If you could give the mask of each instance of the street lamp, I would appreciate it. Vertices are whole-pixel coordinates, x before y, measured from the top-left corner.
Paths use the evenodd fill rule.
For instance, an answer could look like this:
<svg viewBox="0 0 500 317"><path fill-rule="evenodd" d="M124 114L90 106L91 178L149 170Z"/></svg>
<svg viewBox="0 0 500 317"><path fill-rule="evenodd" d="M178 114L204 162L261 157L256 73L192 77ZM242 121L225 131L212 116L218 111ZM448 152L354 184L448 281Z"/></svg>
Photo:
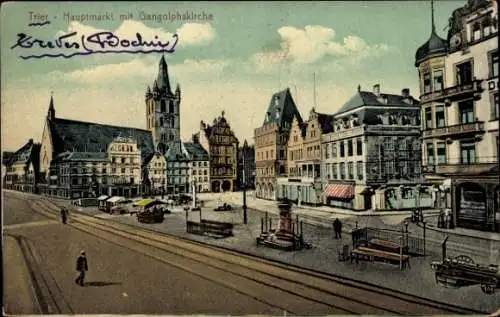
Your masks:
<svg viewBox="0 0 500 317"><path fill-rule="evenodd" d="M243 171L242 175L243 181L243 204L242 209L243 207L243 224L247 224L248 221L247 216L246 194L246 161L245 156L246 158L246 152L248 148L248 145L246 140L245 140L243 145L243 149L242 153L243 157Z"/></svg>

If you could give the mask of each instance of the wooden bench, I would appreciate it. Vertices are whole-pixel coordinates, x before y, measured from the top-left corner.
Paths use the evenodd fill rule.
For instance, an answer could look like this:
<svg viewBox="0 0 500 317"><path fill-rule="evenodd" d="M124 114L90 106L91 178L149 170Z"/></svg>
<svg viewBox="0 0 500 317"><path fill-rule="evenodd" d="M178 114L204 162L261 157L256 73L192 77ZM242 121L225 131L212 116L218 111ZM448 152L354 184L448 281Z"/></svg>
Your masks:
<svg viewBox="0 0 500 317"><path fill-rule="evenodd" d="M351 262L356 259L356 263L359 263L359 260L366 260L372 262L382 262L396 265L399 265L402 260L403 269L410 268L410 257L407 255L402 255L395 253L374 249L364 247L360 247L351 251Z"/></svg>
<svg viewBox="0 0 500 317"><path fill-rule="evenodd" d="M379 239L371 239L368 243L369 248L378 249L384 251L392 252L395 253L399 253L400 251L400 244L385 240Z"/></svg>
<svg viewBox="0 0 500 317"><path fill-rule="evenodd" d="M187 221L186 226L187 224L187 232L201 235L206 234L225 237L233 235L233 224L229 223L215 221L209 220L203 220L203 219L199 222Z"/></svg>

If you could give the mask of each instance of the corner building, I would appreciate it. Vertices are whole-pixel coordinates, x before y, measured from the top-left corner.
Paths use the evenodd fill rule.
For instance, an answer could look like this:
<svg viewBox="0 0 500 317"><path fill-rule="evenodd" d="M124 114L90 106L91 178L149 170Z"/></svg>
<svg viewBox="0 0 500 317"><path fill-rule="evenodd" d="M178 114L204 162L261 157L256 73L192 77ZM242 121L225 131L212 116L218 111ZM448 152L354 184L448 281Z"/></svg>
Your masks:
<svg viewBox="0 0 500 317"><path fill-rule="evenodd" d="M483 230L498 230L500 219L499 202L498 155L499 148L498 133L499 121L498 68L498 7L496 1L486 0L469 0L466 5L454 11L449 21L449 29L446 41L437 35L433 17L431 35L428 41L417 50L415 65L419 71L422 124L423 152L422 161L425 178L435 183L439 190L439 204L441 208L451 208L455 226Z"/></svg>

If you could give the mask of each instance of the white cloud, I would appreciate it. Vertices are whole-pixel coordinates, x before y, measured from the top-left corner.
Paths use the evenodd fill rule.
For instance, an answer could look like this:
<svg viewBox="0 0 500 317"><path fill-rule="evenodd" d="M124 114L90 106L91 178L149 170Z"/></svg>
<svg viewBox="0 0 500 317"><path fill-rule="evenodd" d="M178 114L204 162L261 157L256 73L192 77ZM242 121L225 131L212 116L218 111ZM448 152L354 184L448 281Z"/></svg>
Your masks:
<svg viewBox="0 0 500 317"><path fill-rule="evenodd" d="M302 29L289 26L281 27L278 31L281 37L281 50L270 52L262 52L254 54L250 59L251 64L257 71L268 72L276 71L277 64L288 62L291 67L299 67L317 62L328 56L335 57L341 57L345 59L358 62L360 58L364 58L370 56L376 56L385 53L389 50L388 46L384 44L369 45L365 40L359 37L351 35L346 37L341 41L335 41L335 32L333 29L321 26L309 26Z"/></svg>
<svg viewBox="0 0 500 317"><path fill-rule="evenodd" d="M45 76L45 80L56 82L61 81L98 86L107 85L113 81L117 80L122 81L126 80L139 82L144 81L152 83L158 71L158 57L149 57L141 56L122 63L101 65L89 68L76 70L68 73L57 71L49 73ZM198 60L186 59L183 63L171 65L169 65L169 73L171 77L173 76L180 81L189 81L195 77L198 79L205 77L209 78L222 72L229 64L229 62L220 60Z"/></svg>
<svg viewBox="0 0 500 317"><path fill-rule="evenodd" d="M216 37L216 33L214 28L208 23L201 24L193 23L186 23L176 30L180 39L180 45L201 45L206 44L212 41Z"/></svg>

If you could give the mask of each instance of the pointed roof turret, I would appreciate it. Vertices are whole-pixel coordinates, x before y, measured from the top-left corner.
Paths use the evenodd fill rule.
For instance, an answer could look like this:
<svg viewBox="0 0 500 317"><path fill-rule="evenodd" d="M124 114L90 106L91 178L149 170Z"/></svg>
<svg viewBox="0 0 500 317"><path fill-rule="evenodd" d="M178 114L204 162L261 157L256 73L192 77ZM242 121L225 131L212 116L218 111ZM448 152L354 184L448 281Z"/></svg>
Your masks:
<svg viewBox="0 0 500 317"><path fill-rule="evenodd" d="M448 46L447 47L447 42L436 34L434 18L434 2L435 1L431 0L431 34L429 40L420 47L417 51L415 57L415 66L417 67L421 62L430 57L443 55L446 54Z"/></svg>
<svg viewBox="0 0 500 317"><path fill-rule="evenodd" d="M176 94L180 94L180 86L177 82L176 87L176 91L175 89Z"/></svg>
<svg viewBox="0 0 500 317"><path fill-rule="evenodd" d="M47 116L49 120L54 120L55 118L55 110L53 98L53 92L51 92L51 96L50 100L48 113Z"/></svg>
<svg viewBox="0 0 500 317"><path fill-rule="evenodd" d="M165 89L168 91L166 92L171 92L171 88L169 78L168 71L168 67L165 59L163 55L159 63L159 70L157 80L158 87L161 89Z"/></svg>

